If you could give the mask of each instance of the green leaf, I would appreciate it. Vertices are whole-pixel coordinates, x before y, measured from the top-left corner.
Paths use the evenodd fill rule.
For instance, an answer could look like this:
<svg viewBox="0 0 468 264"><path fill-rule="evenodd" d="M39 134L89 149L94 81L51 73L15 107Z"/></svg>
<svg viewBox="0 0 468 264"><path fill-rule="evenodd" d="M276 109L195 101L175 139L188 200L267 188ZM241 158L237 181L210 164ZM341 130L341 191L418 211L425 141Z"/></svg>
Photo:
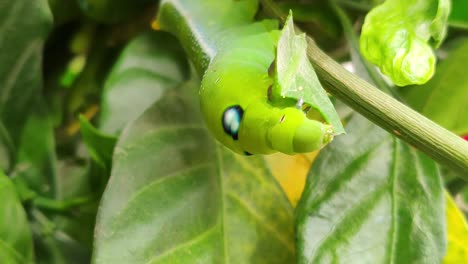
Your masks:
<svg viewBox="0 0 468 264"><path fill-rule="evenodd" d="M278 44L276 59L276 64L275 83L273 87L273 92L274 100L280 100L283 98L290 98L300 102L301 101L319 111L328 124L333 126L335 135L345 133L339 117L325 91L321 85L315 72L306 54L307 44L304 34L296 35L294 31L294 24L292 18L292 14L290 14L282 31Z"/></svg>
<svg viewBox="0 0 468 264"><path fill-rule="evenodd" d="M2 33L0 39L0 46L2 50L2 54L0 57L0 128L1 140L3 147L0 147L0 152L5 153L11 151L11 145L5 141L10 141L14 147L18 142L25 122L31 109L31 105L34 98L41 89L41 60L43 43L52 25L52 17L47 4L47 0L37 0L35 1L2 1L0 12L0 30ZM11 158L14 154L10 153Z"/></svg>
<svg viewBox="0 0 468 264"><path fill-rule="evenodd" d="M161 32L147 32L133 39L126 47L119 58L106 81L103 96L102 111L100 117L99 129L109 134L118 134L128 122L136 118L148 107L162 95L165 90L179 85L188 78L188 65L182 49L176 39L167 33Z"/></svg>
<svg viewBox="0 0 468 264"><path fill-rule="evenodd" d="M452 27L453 26L461 28L468 29L468 1L464 0L451 0L452 6L452 8L449 17L449 23Z"/></svg>
<svg viewBox="0 0 468 264"><path fill-rule="evenodd" d="M18 154L18 161L12 174L17 190L23 199L32 201L34 205L44 210L44 206L38 206L37 201L46 197L56 204L68 203L64 200L80 199L91 196L89 178L84 170L80 167L74 167L68 162L58 161L55 152L54 132L50 116L43 102L39 100L34 106L35 112L30 115L24 129ZM49 214L56 229L53 234L46 234L40 229L35 231L34 245L37 263L55 264L60 263L85 263L89 262L91 251L92 236L97 208L97 199L94 204L72 207L73 213L69 215L70 211L63 210L63 215L57 216L53 214ZM38 226L37 220L35 219L30 221L32 226Z"/></svg>
<svg viewBox="0 0 468 264"><path fill-rule="evenodd" d="M101 97L105 79L121 47L118 45L111 45L113 32L105 27L99 27L95 24L83 25L74 37L71 49L78 53L87 52L84 59L85 61L83 68L74 73L73 81L64 104L65 108L63 111L65 120L73 119L85 108L89 108L91 104ZM61 69L63 74L61 77L67 79L63 76L69 73L69 69Z"/></svg>
<svg viewBox="0 0 468 264"><path fill-rule="evenodd" d="M81 134L83 138L83 141L87 148L93 160L105 168L111 169L112 155L117 139L116 137L104 134L92 126L86 118L82 115L79 116Z"/></svg>
<svg viewBox="0 0 468 264"><path fill-rule="evenodd" d="M433 79L424 85L408 88L405 95L408 104L421 113L439 124L449 130L460 135L468 134L468 102L468 77L465 71L468 58L468 37L460 43L458 47L449 54L448 58L440 64Z"/></svg>
<svg viewBox="0 0 468 264"><path fill-rule="evenodd" d="M432 76L434 72L436 59L432 47L436 48L440 45L446 34L446 26L450 8L450 0L413 0L409 1L387 0L381 5L373 9L367 14L362 30L360 42L361 50L366 59L378 66L383 73L390 77L395 84L402 86L413 84L421 84L427 82Z"/></svg>
<svg viewBox="0 0 468 264"><path fill-rule="evenodd" d="M50 211L48 206L44 206L44 203L38 204L38 198L34 199L34 203L35 207L31 210L32 219L31 223L34 233L34 244L37 263L52 264L67 264L90 263L92 248L94 228L100 193L96 193L95 189L102 190L101 186L92 185L92 179L97 176L93 173L92 166L86 166L82 161L74 162L71 160L61 160L58 164L58 169L59 173L57 179L55 200L51 200L52 206L56 207L65 206L64 209ZM71 207L70 204L76 204Z"/></svg>
<svg viewBox="0 0 468 264"><path fill-rule="evenodd" d="M17 264L33 263L33 247L31 231L29 227L25 212L21 204L13 184L7 176L0 172L0 237L0 263Z"/></svg>
<svg viewBox="0 0 468 264"><path fill-rule="evenodd" d="M61 25L75 18L80 14L77 2L76 0L48 0L49 5L51 9L54 19L54 24L57 25Z"/></svg>
<svg viewBox="0 0 468 264"><path fill-rule="evenodd" d="M38 98L34 104L34 111L29 117L25 125L21 138L17 156L17 163L12 174L15 183L21 182L29 188L39 194L49 197L54 197L55 193L55 187L57 176L57 157L55 151L54 129L50 117L48 110L42 98Z"/></svg>
<svg viewBox="0 0 468 264"><path fill-rule="evenodd" d="M384 2L386 0L333 0L337 3L338 3L344 7L361 11L365 11L366 12L373 8L375 6Z"/></svg>
<svg viewBox="0 0 468 264"><path fill-rule="evenodd" d="M90 262L90 252L86 249L80 244L75 241L62 232L55 232L54 234L42 237L36 241L35 248L37 249L36 262L39 264L81 264Z"/></svg>
<svg viewBox="0 0 468 264"><path fill-rule="evenodd" d="M0 169L9 170L13 162L13 158L15 154L15 147L11 137L7 129L4 125L0 119Z"/></svg>
<svg viewBox="0 0 468 264"><path fill-rule="evenodd" d="M58 215L54 217L53 221L59 231L66 234L77 243L78 243L90 253L93 241L93 233L99 199L103 190L103 184L98 177L104 177L99 173L103 173L101 169L91 162L84 164L68 160L59 162L59 180L57 184L57 194L56 198L58 201L83 200L87 200L87 202L68 210L69 214Z"/></svg>
<svg viewBox="0 0 468 264"><path fill-rule="evenodd" d="M119 22L144 11L145 7L150 3L155 2L150 0L78 0L80 7L86 15L101 22L112 23Z"/></svg>
<svg viewBox="0 0 468 264"><path fill-rule="evenodd" d="M435 162L424 156L362 117L354 114L347 127L348 134L337 139L328 147L320 152L309 174L305 189L297 210L297 242L299 263L440 263L445 253L446 238L445 233L445 215L443 187Z"/></svg>
<svg viewBox="0 0 468 264"><path fill-rule="evenodd" d="M98 216L95 237L93 263L294 263L294 244L292 207L269 171L261 156L249 157L238 155L215 143L203 124L196 99L198 83L192 83L179 90L168 90L161 99L152 106L123 132L116 148L111 178L103 197Z"/></svg>
<svg viewBox="0 0 468 264"><path fill-rule="evenodd" d="M314 40L318 39L315 33L321 33L329 36L330 37L336 38L340 37L341 30L338 19L334 15L328 4L324 1L307 3L300 3L296 1L290 1L286 2L279 2L278 6L284 13L288 13L290 9L294 15L294 21L302 23L313 23L314 27L312 28L321 32L314 32Z"/></svg>

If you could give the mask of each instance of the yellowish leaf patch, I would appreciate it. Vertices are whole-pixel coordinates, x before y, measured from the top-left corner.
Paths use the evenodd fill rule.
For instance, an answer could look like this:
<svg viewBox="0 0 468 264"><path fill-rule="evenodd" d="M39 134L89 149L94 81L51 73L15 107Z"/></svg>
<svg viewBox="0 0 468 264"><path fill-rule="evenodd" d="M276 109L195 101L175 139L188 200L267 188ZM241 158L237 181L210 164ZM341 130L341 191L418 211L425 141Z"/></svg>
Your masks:
<svg viewBox="0 0 468 264"><path fill-rule="evenodd" d="M444 264L457 264L468 263L468 226L464 217L461 211L457 207L451 196L446 191L446 208L447 230L448 246L446 255L443 261Z"/></svg>
<svg viewBox="0 0 468 264"><path fill-rule="evenodd" d="M280 153L266 156L266 160L273 174L284 190L291 204L295 207L301 196L304 188L307 175L309 170L319 151L306 154L300 154L292 156Z"/></svg>

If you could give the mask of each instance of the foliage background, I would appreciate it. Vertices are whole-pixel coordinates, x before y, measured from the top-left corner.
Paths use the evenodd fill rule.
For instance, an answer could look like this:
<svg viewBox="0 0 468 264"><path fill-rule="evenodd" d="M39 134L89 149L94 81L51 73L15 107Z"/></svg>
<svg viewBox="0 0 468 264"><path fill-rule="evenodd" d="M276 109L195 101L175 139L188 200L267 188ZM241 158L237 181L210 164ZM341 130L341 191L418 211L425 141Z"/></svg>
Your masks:
<svg viewBox="0 0 468 264"><path fill-rule="evenodd" d="M356 114L337 100L336 105L347 124L348 135L338 138L319 154L288 156L279 154L263 157L244 157L236 155L214 142L201 121L196 94L199 82L176 39L166 33L156 32L157 24L153 19L158 5L153 1L102 1L92 10L85 8L94 1L54 0L18 1L0 0L0 45L3 51L0 57L0 166L0 263L126 263L191 263L195 262L270 263L327 263L331 262L360 263L366 260L375 263L434 263L443 257L445 263L462 263L468 261L468 230L464 217L467 213L468 187L453 173L437 164ZM460 136L468 134L466 78L468 11L464 0L453 0L448 37L437 53L439 61L435 76L425 85L397 89L397 93L412 107ZM337 61L353 65L356 74L380 87L389 85L370 68L359 54L356 32L369 9L380 1L337 1L344 16L322 0L305 3L281 1L282 9L293 8L298 23Z"/></svg>

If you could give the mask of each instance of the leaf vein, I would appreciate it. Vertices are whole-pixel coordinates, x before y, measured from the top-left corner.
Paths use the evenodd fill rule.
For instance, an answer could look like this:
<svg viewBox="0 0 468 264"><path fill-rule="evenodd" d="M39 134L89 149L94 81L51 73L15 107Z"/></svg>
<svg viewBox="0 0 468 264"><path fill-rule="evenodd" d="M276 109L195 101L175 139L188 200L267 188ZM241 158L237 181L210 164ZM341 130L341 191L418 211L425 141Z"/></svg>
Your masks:
<svg viewBox="0 0 468 264"><path fill-rule="evenodd" d="M288 250L292 253L296 252L295 251L293 246L289 243L288 239L284 237L281 233L279 233L277 229L270 225L264 218L257 214L255 209L250 206L249 203L244 200L235 193L233 192L228 192L227 195L229 197L234 201L236 202L250 214L266 229L270 231L281 243L285 245Z"/></svg>
<svg viewBox="0 0 468 264"><path fill-rule="evenodd" d="M147 262L146 261L147 264L156 263L165 257L175 253L180 250L187 248L196 244L203 241L203 239L204 239L210 235L215 231L216 231L216 225L215 225L210 228L190 239L171 248L170 248L163 252L159 255L154 257Z"/></svg>
<svg viewBox="0 0 468 264"><path fill-rule="evenodd" d="M174 180L183 176L193 176L191 175L187 175L186 173L204 168L208 168L212 166L211 162L205 162L192 167L186 168L169 173L161 177L147 185L146 185L133 195L130 198L124 207L116 214L114 218L118 218L128 207L128 206L142 194L149 189L154 188L154 187L162 184L167 181Z"/></svg>

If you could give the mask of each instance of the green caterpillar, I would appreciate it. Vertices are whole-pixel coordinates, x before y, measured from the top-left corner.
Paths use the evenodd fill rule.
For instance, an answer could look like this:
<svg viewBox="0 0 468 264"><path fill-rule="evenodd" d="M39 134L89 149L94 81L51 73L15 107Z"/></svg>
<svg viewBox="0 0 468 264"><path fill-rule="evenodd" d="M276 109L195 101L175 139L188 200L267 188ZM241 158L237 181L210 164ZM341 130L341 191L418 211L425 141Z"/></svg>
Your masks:
<svg viewBox="0 0 468 264"><path fill-rule="evenodd" d="M333 126L308 119L302 108L302 102L287 99L279 101L271 100L271 89L274 79L268 71L275 59L275 50L280 34L278 22L274 20L253 21L259 5L257 0L205 0L201 1L185 0L162 0L157 20L162 29L173 33L180 40L199 73L203 75L200 93L201 109L208 127L218 140L235 152L245 154L266 154L280 151L289 154L308 152L319 149L331 141L333 137Z"/></svg>

